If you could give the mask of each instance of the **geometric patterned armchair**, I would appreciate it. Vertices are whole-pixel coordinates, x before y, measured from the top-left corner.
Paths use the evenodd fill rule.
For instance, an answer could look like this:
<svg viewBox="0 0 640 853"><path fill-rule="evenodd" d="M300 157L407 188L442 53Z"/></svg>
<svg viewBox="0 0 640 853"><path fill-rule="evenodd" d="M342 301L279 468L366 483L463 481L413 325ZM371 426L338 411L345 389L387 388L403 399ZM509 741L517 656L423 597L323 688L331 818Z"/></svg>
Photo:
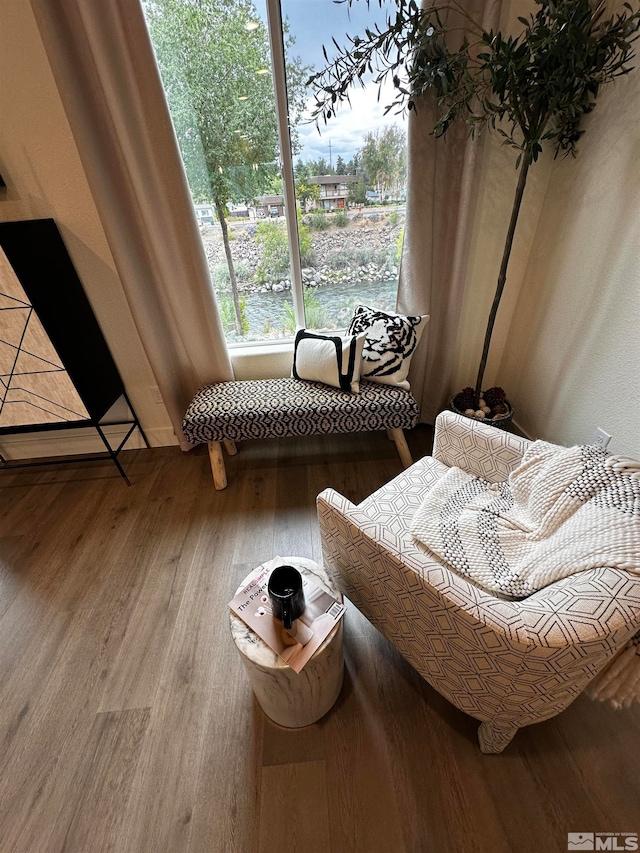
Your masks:
<svg viewBox="0 0 640 853"><path fill-rule="evenodd" d="M317 497L324 564L346 596L399 651L427 682L457 707L482 722L477 733L482 752L500 753L521 727L549 718L564 710L640 628L640 578L611 567L585 571L563 579L518 602L494 597L416 546L408 526L425 493L451 465L492 482L504 481L520 460L530 441L446 411L436 419L433 457L425 457L356 506L330 488Z"/></svg>

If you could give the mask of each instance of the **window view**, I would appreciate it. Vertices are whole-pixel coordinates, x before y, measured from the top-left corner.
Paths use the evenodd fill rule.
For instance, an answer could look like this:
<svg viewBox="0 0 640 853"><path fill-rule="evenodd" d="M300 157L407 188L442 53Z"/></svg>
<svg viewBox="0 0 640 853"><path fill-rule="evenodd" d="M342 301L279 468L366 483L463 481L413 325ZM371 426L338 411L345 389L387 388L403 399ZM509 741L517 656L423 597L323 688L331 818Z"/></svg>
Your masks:
<svg viewBox="0 0 640 853"><path fill-rule="evenodd" d="M142 0L181 151L226 336L230 344L292 337L297 325L312 328L345 328L357 300L378 308L394 309L403 232L406 161L406 134L402 117L383 116L384 94L378 103L377 85L372 84L354 95L351 108L341 109L333 122L318 129L311 119L311 90L306 88L307 78L326 64L323 45L331 59L332 38L339 42L384 18L385 6L336 4L331 0L281 0L285 60L272 59L266 3L277 4L276 0ZM295 274L288 248L296 230L287 220L287 186L295 190L297 228L301 273ZM287 118L293 173L283 169L278 133L278 105ZM274 84L277 75L286 76L287 104L277 105Z"/></svg>
<svg viewBox="0 0 640 853"><path fill-rule="evenodd" d="M349 106L340 107L336 115L327 125L310 123L311 91L307 92L307 111L298 127L298 146L293 155L296 195L305 228L300 238L301 251L306 238L311 250L302 252L304 297L307 326L311 328L343 328L349 322L355 303L361 301L375 308L394 310L403 233L406 168L406 134L404 118L384 114L384 94L378 102L378 86L372 83L365 88L354 92ZM384 21L387 5L357 3L350 7L327 0L282 0L282 13L291 37L287 58L298 51L316 72L326 65L323 46L329 59L335 54L332 39L344 45L347 33L353 35Z"/></svg>

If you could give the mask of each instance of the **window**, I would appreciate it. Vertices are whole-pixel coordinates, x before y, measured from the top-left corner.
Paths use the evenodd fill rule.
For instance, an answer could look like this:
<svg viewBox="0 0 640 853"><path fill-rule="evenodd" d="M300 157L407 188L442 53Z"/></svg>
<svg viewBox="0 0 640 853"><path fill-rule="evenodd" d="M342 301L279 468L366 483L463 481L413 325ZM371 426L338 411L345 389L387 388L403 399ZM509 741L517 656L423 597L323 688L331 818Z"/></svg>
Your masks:
<svg viewBox="0 0 640 853"><path fill-rule="evenodd" d="M319 131L310 121L311 91L306 88L306 79L323 65L323 44L329 52L333 39L344 44L347 33L353 35L384 20L385 6L336 4L331 0L142 0L181 151L227 340L236 344L290 338L298 326L335 329L345 327L358 300L380 308L394 308L403 228L406 157L405 130L401 119L383 117L384 97L377 103L377 86L352 93L353 108L340 108L337 119Z"/></svg>

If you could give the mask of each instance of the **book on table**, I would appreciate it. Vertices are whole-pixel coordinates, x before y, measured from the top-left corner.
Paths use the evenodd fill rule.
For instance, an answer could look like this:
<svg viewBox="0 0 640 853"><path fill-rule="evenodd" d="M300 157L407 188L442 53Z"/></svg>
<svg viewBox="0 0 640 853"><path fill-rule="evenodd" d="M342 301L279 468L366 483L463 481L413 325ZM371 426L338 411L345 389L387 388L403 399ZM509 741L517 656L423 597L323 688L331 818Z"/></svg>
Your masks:
<svg viewBox="0 0 640 853"><path fill-rule="evenodd" d="M267 590L270 575L275 568L284 564L284 560L278 556L253 571L242 588L229 603L229 608L286 663L298 674L337 624L344 613L346 607L325 590L321 588L301 572L305 602L305 612L294 622L291 631L285 630L281 622L273 616Z"/></svg>

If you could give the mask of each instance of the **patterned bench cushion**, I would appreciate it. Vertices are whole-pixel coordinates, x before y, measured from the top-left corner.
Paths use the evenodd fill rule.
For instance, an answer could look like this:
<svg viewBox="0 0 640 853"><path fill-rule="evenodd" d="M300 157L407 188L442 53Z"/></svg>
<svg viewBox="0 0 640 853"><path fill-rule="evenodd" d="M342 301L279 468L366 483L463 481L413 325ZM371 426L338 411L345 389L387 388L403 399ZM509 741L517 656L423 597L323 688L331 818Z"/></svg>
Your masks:
<svg viewBox="0 0 640 853"><path fill-rule="evenodd" d="M399 428L412 428L418 422L418 405L409 391L397 387L362 381L360 393L356 395L318 383L308 382L291 378L274 379L227 382L205 386L198 391L186 412L183 423L184 433L190 443L227 440L238 441L251 439L365 431Z"/></svg>

